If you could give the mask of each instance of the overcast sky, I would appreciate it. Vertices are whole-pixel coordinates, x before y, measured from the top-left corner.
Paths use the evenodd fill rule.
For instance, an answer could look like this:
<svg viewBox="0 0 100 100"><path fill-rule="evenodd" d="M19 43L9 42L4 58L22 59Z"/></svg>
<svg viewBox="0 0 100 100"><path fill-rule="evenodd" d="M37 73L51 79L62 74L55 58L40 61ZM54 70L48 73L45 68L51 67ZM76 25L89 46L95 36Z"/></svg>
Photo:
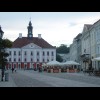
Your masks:
<svg viewBox="0 0 100 100"><path fill-rule="evenodd" d="M59 46L61 44L65 44L69 46L73 41L73 37L74 39L77 35L78 34L82 32L84 24L92 24L98 20L100 19L100 12L0 12L0 24L4 33L4 34L3 38L7 38L13 41L19 36L19 33L22 33L22 36L25 37L27 36L27 27L29 23L31 16L31 20L33 27L33 37L37 37L39 33L42 37L44 39L52 45L55 46Z"/></svg>

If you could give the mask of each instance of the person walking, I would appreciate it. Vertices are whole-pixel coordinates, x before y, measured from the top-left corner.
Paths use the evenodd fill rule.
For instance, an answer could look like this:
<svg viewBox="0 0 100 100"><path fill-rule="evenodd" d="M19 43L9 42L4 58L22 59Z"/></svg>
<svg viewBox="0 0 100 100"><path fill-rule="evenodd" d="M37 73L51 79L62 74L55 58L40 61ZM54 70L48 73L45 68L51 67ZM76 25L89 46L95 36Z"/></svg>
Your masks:
<svg viewBox="0 0 100 100"><path fill-rule="evenodd" d="M15 69L15 73L17 71L16 67Z"/></svg>
<svg viewBox="0 0 100 100"><path fill-rule="evenodd" d="M14 70L14 69L12 66L12 74Z"/></svg>

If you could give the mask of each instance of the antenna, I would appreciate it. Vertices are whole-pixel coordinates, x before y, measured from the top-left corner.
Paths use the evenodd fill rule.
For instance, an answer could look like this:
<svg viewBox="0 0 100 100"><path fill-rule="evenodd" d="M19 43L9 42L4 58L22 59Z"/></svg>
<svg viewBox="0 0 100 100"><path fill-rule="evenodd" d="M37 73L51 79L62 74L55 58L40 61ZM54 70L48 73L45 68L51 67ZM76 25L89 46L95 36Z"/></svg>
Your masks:
<svg viewBox="0 0 100 100"><path fill-rule="evenodd" d="M30 22L31 20L31 12L30 14L29 18L30 16Z"/></svg>
<svg viewBox="0 0 100 100"><path fill-rule="evenodd" d="M31 18L30 16L30 20L31 22Z"/></svg>

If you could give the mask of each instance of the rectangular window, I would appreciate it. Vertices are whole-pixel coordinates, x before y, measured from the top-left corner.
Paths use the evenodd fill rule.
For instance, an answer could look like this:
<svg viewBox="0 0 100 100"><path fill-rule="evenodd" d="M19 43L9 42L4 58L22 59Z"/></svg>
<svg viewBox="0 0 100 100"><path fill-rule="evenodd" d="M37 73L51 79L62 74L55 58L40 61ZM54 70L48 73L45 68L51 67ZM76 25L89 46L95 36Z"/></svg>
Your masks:
<svg viewBox="0 0 100 100"><path fill-rule="evenodd" d="M20 50L18 54L19 54L19 57L21 55Z"/></svg>
<svg viewBox="0 0 100 100"><path fill-rule="evenodd" d="M9 51L9 55L11 55L11 51Z"/></svg>
<svg viewBox="0 0 100 100"><path fill-rule="evenodd" d="M16 55L16 51L14 51L14 55Z"/></svg>
<svg viewBox="0 0 100 100"><path fill-rule="evenodd" d="M20 62L20 57L18 61Z"/></svg>
<svg viewBox="0 0 100 100"><path fill-rule="evenodd" d="M54 56L54 53L52 51L52 56Z"/></svg>
<svg viewBox="0 0 100 100"><path fill-rule="evenodd" d="M47 52L47 56L49 56L49 52Z"/></svg>
<svg viewBox="0 0 100 100"><path fill-rule="evenodd" d="M39 62L39 59L37 59L37 62Z"/></svg>
<svg viewBox="0 0 100 100"><path fill-rule="evenodd" d="M27 52L25 50L24 55L27 55Z"/></svg>
<svg viewBox="0 0 100 100"><path fill-rule="evenodd" d="M16 62L16 58L14 58L14 62Z"/></svg>
<svg viewBox="0 0 100 100"><path fill-rule="evenodd" d="M47 59L47 62L49 62L49 59Z"/></svg>
<svg viewBox="0 0 100 100"><path fill-rule="evenodd" d="M33 56L33 52L31 50L31 56Z"/></svg>
<svg viewBox="0 0 100 100"><path fill-rule="evenodd" d="M31 63L33 61L32 57L31 59Z"/></svg>
<svg viewBox="0 0 100 100"><path fill-rule="evenodd" d="M37 56L39 56L39 52L37 52Z"/></svg>
<svg viewBox="0 0 100 100"><path fill-rule="evenodd" d="M99 46L98 48L98 55L99 53Z"/></svg>
<svg viewBox="0 0 100 100"><path fill-rule="evenodd" d="M45 56L45 52L43 50L43 56Z"/></svg>
<svg viewBox="0 0 100 100"><path fill-rule="evenodd" d="M44 58L43 61L44 62L45 62Z"/></svg>
<svg viewBox="0 0 100 100"><path fill-rule="evenodd" d="M11 60L11 58L9 58L9 63Z"/></svg>
<svg viewBox="0 0 100 100"><path fill-rule="evenodd" d="M26 62L27 60L25 57L24 61Z"/></svg>

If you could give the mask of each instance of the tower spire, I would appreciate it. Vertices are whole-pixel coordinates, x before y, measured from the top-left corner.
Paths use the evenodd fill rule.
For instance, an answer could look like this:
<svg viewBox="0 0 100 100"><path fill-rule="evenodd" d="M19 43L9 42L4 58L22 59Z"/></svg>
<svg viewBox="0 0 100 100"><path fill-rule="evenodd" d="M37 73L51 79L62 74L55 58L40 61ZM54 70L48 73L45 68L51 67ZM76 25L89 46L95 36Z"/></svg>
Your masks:
<svg viewBox="0 0 100 100"><path fill-rule="evenodd" d="M29 26L26 28L28 28L28 32L27 37L33 37L33 32L32 34L33 27L32 26L31 19L30 17Z"/></svg>
<svg viewBox="0 0 100 100"><path fill-rule="evenodd" d="M31 18L30 16L30 20L31 22Z"/></svg>

